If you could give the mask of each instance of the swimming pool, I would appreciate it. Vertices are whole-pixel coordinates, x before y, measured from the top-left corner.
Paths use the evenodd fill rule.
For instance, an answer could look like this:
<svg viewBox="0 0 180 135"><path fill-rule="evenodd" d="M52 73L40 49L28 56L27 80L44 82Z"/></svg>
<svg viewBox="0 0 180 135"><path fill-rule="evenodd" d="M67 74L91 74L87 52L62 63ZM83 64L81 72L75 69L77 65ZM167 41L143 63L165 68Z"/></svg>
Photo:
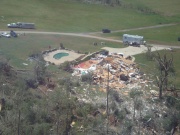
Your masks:
<svg viewBox="0 0 180 135"><path fill-rule="evenodd" d="M53 56L54 59L59 59L65 56L68 56L69 54L70 53L60 52L62 53L58 53Z"/></svg>

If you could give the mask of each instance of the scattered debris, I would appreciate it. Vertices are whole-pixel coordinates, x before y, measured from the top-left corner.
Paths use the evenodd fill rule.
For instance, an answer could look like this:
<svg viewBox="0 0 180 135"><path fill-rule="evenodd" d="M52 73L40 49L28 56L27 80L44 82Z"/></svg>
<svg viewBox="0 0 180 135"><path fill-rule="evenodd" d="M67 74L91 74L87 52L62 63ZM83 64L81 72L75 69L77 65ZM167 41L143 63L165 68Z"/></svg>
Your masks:
<svg viewBox="0 0 180 135"><path fill-rule="evenodd" d="M127 56L129 57L124 58L122 53L117 53L107 54L105 51L104 53L100 53L95 55L95 57L90 60L84 62L74 66L74 72L71 74L74 76L79 76L90 73L91 71L93 74L93 84L95 85L99 85L100 87L100 91L102 91L106 92L107 87L108 75L109 73L109 85L110 89L119 90L123 88L129 87L139 87L144 86L149 82L146 80L144 80L145 76L144 73L140 72L139 68L137 66L133 61L134 60L132 56Z"/></svg>
<svg viewBox="0 0 180 135"><path fill-rule="evenodd" d="M25 63L21 63L26 66L29 64Z"/></svg>

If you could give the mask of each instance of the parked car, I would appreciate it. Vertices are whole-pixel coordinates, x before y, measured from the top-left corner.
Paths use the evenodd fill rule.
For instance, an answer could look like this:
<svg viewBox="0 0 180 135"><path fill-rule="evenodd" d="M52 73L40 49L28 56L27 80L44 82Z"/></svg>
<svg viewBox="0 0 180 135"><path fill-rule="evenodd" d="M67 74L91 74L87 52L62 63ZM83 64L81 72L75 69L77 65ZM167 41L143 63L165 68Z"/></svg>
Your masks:
<svg viewBox="0 0 180 135"><path fill-rule="evenodd" d="M178 37L178 41L180 41L180 37Z"/></svg>
<svg viewBox="0 0 180 135"><path fill-rule="evenodd" d="M102 29L102 32L105 33L111 33L111 30L107 29Z"/></svg>
<svg viewBox="0 0 180 135"><path fill-rule="evenodd" d="M12 37L9 35L11 34L6 33L8 32L4 32L0 34L2 35L1 36L8 38Z"/></svg>
<svg viewBox="0 0 180 135"><path fill-rule="evenodd" d="M10 34L12 37L17 37L17 33L16 33L12 30L11 29Z"/></svg>

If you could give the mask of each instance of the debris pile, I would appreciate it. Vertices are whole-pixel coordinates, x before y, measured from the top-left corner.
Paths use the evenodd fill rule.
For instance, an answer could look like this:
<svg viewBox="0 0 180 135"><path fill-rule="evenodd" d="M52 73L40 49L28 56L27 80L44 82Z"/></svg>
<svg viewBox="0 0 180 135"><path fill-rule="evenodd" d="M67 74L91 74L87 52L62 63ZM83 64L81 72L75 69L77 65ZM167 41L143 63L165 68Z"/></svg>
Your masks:
<svg viewBox="0 0 180 135"><path fill-rule="evenodd" d="M125 88L129 85L127 84L132 84L138 83L145 84L146 82L143 78L144 75L139 69L133 60L134 59L130 56L129 56L125 58L123 56L120 52L120 54L114 53L115 54L107 55L97 54L95 58L91 58L94 60L90 60L75 66L75 72L71 75L82 75L89 72L89 71L93 71L93 84L96 85L96 84L100 86L100 90L106 92L107 86L107 82L109 79L109 88L111 89L118 90L124 88ZM91 67L93 66L94 68ZM94 70L89 70L92 69Z"/></svg>

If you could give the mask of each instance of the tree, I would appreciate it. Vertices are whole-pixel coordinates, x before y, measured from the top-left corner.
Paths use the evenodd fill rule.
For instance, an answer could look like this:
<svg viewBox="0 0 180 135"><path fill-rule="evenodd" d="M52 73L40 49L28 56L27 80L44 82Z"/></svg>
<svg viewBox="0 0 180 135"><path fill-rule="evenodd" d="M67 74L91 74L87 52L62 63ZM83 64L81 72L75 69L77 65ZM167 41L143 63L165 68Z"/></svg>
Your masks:
<svg viewBox="0 0 180 135"><path fill-rule="evenodd" d="M93 83L93 79L92 75L94 75L90 72L88 72L88 73L81 76L82 83L83 82L88 82L91 86L92 81Z"/></svg>
<svg viewBox="0 0 180 135"><path fill-rule="evenodd" d="M142 105L142 103L139 99L138 101L138 97L142 95L143 93L140 91L136 90L132 90L129 94L131 98L133 98L134 107L133 111L134 109L133 114L133 119L135 119L135 111L136 109L140 109Z"/></svg>
<svg viewBox="0 0 180 135"><path fill-rule="evenodd" d="M60 49L65 49L64 45L62 44L64 43L60 43Z"/></svg>
<svg viewBox="0 0 180 135"><path fill-rule="evenodd" d="M162 93L165 88L167 91L168 80L169 74L170 72L174 72L173 61L173 57L171 54L171 58L168 59L166 54L165 53L162 57L158 52L156 56L155 57L155 61L156 59L158 66L159 74L160 75L156 76L157 80L157 84L159 88L159 99L162 99Z"/></svg>
<svg viewBox="0 0 180 135"><path fill-rule="evenodd" d="M148 60L153 60L154 56L154 54L152 52L152 46L148 45L147 44L146 48L147 46L146 57Z"/></svg>
<svg viewBox="0 0 180 135"><path fill-rule="evenodd" d="M42 57L41 54L37 60L37 62L34 68L35 77L39 84L44 84L45 82L45 77L47 74L46 73L46 69L45 62Z"/></svg>

